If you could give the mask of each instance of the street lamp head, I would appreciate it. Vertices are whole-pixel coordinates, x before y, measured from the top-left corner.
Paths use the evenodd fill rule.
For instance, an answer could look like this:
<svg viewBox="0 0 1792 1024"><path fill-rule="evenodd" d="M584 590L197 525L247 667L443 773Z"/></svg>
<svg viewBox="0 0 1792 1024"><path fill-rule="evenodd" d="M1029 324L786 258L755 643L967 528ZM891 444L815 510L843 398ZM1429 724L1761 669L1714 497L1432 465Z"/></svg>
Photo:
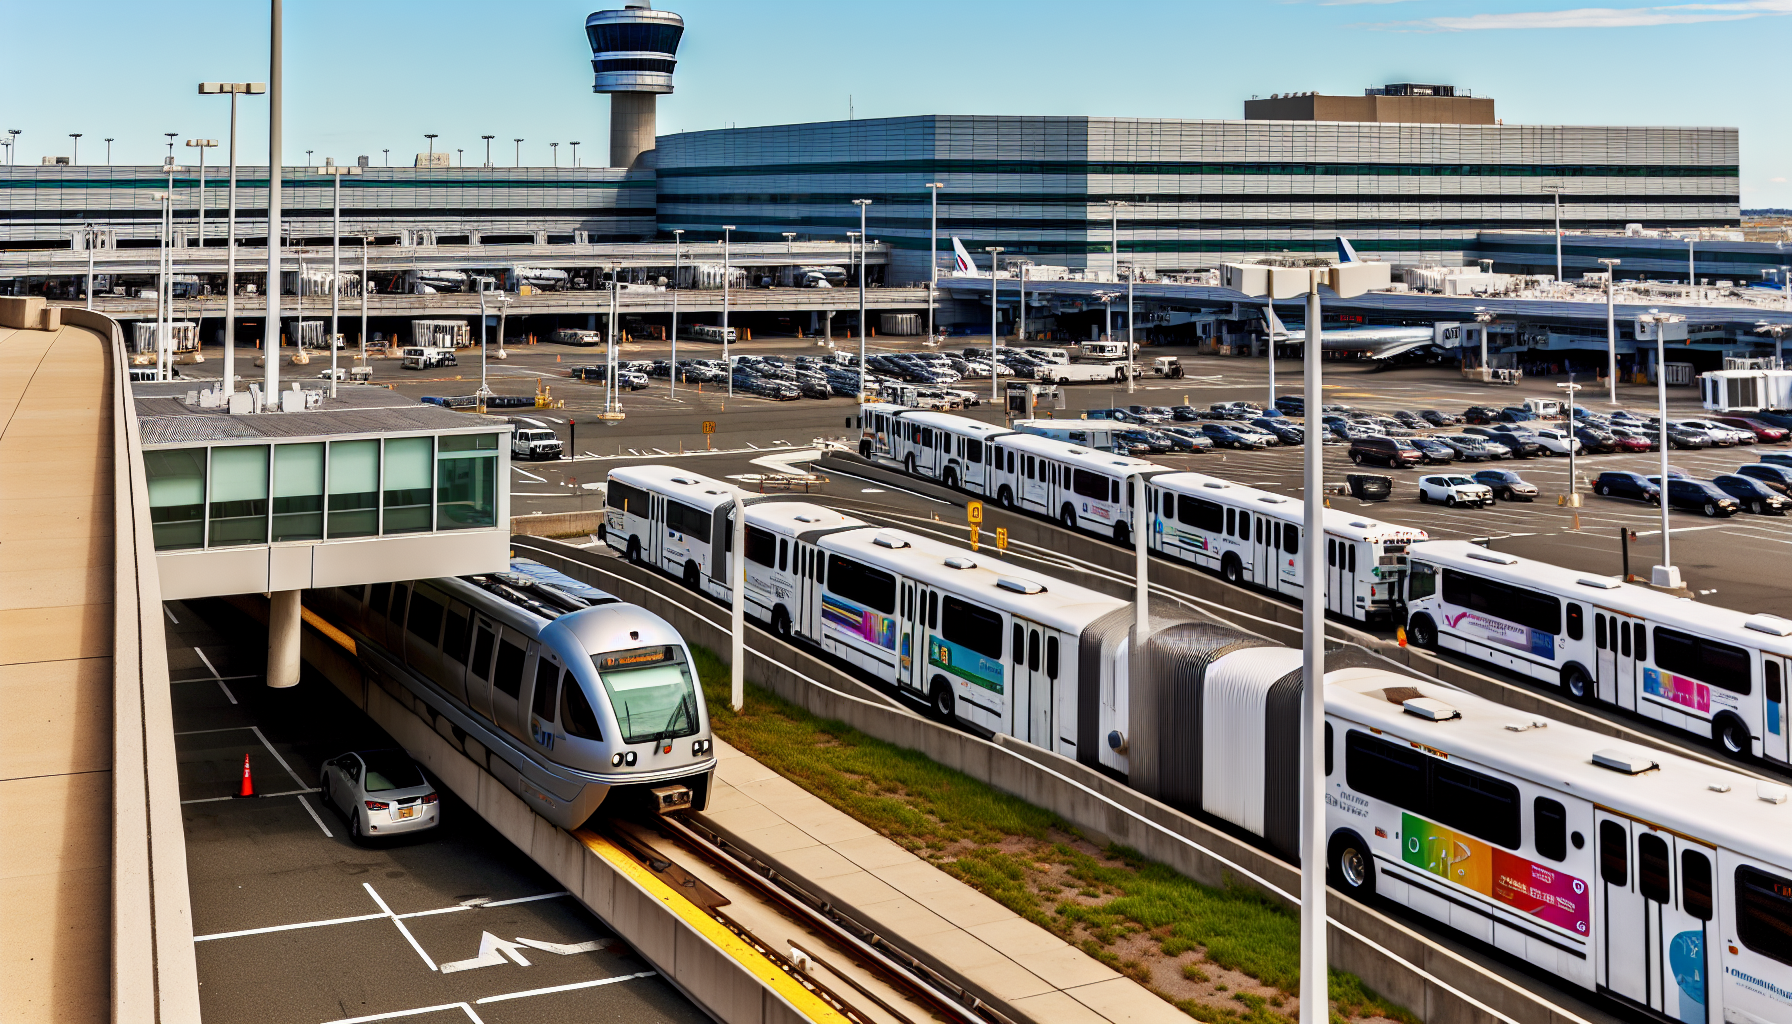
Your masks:
<svg viewBox="0 0 1792 1024"><path fill-rule="evenodd" d="M678 237L685 233L685 229L674 229L670 232L675 235L675 240L679 240Z"/></svg>
<svg viewBox="0 0 1792 1024"><path fill-rule="evenodd" d="M930 182L925 184L925 187L932 189L939 189L945 187L943 182Z"/></svg>
<svg viewBox="0 0 1792 1024"><path fill-rule="evenodd" d="M485 134L480 137L484 140L492 140L497 136L490 134Z"/></svg>
<svg viewBox="0 0 1792 1024"><path fill-rule="evenodd" d="M861 207L871 205L874 200L868 199L854 199L850 201L854 204Z"/></svg>
<svg viewBox="0 0 1792 1024"><path fill-rule="evenodd" d="M736 226L731 224L722 225L723 231L730 231L734 230Z"/></svg>

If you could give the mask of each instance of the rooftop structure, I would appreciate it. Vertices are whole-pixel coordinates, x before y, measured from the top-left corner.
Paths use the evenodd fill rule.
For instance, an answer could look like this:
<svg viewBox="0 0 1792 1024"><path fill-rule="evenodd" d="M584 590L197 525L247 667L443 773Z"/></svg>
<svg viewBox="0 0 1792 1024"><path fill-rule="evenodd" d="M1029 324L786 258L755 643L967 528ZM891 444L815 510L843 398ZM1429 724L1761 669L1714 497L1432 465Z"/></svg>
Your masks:
<svg viewBox="0 0 1792 1024"><path fill-rule="evenodd" d="M1363 96L1329 96L1314 92L1275 94L1266 99L1253 98L1244 103L1244 117L1248 120L1359 122L1497 125L1493 98L1476 98L1467 90L1458 90L1454 86L1410 83L1396 83L1366 90Z"/></svg>
<svg viewBox="0 0 1792 1024"><path fill-rule="evenodd" d="M684 28L683 19L676 13L652 10L650 0L629 0L622 10L598 11L587 17L586 32L593 54L594 92L611 94L610 139L610 167L618 168L633 167L642 155L655 147L657 95L672 93L677 50Z"/></svg>

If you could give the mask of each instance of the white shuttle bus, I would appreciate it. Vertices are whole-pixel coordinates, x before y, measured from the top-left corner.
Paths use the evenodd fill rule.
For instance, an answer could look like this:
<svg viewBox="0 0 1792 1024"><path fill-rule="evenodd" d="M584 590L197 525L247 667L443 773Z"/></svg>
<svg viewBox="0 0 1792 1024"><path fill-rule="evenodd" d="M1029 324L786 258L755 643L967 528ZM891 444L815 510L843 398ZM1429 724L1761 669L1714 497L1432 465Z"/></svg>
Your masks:
<svg viewBox="0 0 1792 1024"><path fill-rule="evenodd" d="M861 440L861 455L880 455L899 463L908 474L938 481L950 487L983 494L993 461L986 449L990 439L1013 433L1007 428L947 413L919 410L883 403L863 406L859 422L871 436Z"/></svg>
<svg viewBox="0 0 1792 1024"><path fill-rule="evenodd" d="M1150 479L1152 526L1149 542L1152 551L1217 573L1232 584L1248 583L1300 601L1306 590L1300 547L1305 536L1302 501L1198 473L1177 472L1156 475ZM1398 604L1408 545L1426 539L1426 532L1328 508L1324 513L1328 611L1359 621L1392 617Z"/></svg>
<svg viewBox="0 0 1792 1024"><path fill-rule="evenodd" d="M707 589L705 582L725 575L722 557L728 549L733 487L727 483L666 466L637 466L611 470L605 492L605 519L600 528L600 539L630 560L650 565L680 579L691 589Z"/></svg>
<svg viewBox="0 0 1792 1024"><path fill-rule="evenodd" d="M1457 541L1420 543L1410 548L1406 592L1408 636L1418 645L1454 651L1559 687L1569 699L1615 706L1714 742L1733 758L1762 757L1782 764L1788 762L1787 673L1792 660L1792 620L1769 615L1751 615L1671 597L1607 577L1577 572Z"/></svg>
<svg viewBox="0 0 1792 1024"><path fill-rule="evenodd" d="M1141 472L1148 476L1170 472L1144 460L1097 451L1034 435L1010 432L997 438L987 447L992 471L982 493L1004 508L1017 509L1055 520L1068 529L1089 531L1124 545L1130 543L1134 484L1128 477Z"/></svg>

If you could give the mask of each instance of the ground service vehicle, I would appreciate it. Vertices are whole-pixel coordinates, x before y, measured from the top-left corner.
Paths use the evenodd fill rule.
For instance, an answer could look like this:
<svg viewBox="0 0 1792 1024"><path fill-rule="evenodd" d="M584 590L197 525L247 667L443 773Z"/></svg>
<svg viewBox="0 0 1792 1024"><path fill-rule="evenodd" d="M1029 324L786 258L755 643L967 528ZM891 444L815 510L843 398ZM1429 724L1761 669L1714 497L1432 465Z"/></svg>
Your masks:
<svg viewBox="0 0 1792 1024"><path fill-rule="evenodd" d="M402 349L402 367L408 369L425 369L456 365L455 351L451 348L442 348L411 346Z"/></svg>
<svg viewBox="0 0 1792 1024"><path fill-rule="evenodd" d="M1034 370L1035 378L1044 382L1059 384L1122 381L1126 379L1127 366L1123 363L1081 363L1040 363Z"/></svg>
<svg viewBox="0 0 1792 1024"><path fill-rule="evenodd" d="M512 459L559 459L562 455L562 443L553 430L544 428L532 428L519 426L512 434L511 443Z"/></svg>

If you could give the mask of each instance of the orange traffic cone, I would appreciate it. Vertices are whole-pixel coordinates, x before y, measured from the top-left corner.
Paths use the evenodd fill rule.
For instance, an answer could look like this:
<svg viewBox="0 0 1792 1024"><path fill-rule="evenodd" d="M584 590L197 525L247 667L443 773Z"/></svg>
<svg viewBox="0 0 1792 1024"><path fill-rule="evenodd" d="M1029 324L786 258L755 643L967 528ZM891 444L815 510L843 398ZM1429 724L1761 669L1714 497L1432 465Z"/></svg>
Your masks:
<svg viewBox="0 0 1792 1024"><path fill-rule="evenodd" d="M245 754L243 764L243 770L240 790L236 797L255 797L253 786L250 763L250 755Z"/></svg>

